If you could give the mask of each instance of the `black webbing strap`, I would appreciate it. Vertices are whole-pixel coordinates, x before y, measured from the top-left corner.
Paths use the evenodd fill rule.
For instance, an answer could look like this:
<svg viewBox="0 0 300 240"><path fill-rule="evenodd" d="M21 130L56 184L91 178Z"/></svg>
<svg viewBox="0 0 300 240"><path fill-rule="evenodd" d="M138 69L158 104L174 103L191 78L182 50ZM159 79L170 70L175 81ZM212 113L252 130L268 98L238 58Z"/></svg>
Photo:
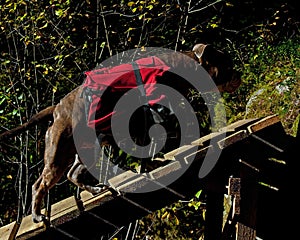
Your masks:
<svg viewBox="0 0 300 240"><path fill-rule="evenodd" d="M140 102L143 106L144 118L144 123L146 128L153 124L153 117L152 112L148 103L145 89L142 81L142 77L140 72L138 64L135 62L130 63L132 64L136 80L137 86L137 87L139 90L141 95L140 98ZM148 163L149 159L148 159L142 159L140 169L140 173L142 173L146 172L147 161ZM144 135L142 138L143 143L145 143L148 133L147 135L146 131L145 130Z"/></svg>
<svg viewBox="0 0 300 240"><path fill-rule="evenodd" d="M137 86L141 94L140 100L143 105L148 105L148 103L145 89L143 83L142 78L138 64L135 62L133 62L131 63L133 67L134 73L136 80Z"/></svg>
<svg viewBox="0 0 300 240"><path fill-rule="evenodd" d="M142 78L138 64L135 62L133 62L131 63L133 67L134 73L136 80L137 86L141 94L140 99L141 104L145 106L144 107L145 114L150 113L148 117L151 117L151 121L154 123L161 123L163 120L159 114L151 108L148 102L148 101ZM171 110L171 107L170 108ZM146 122L146 119L145 120Z"/></svg>

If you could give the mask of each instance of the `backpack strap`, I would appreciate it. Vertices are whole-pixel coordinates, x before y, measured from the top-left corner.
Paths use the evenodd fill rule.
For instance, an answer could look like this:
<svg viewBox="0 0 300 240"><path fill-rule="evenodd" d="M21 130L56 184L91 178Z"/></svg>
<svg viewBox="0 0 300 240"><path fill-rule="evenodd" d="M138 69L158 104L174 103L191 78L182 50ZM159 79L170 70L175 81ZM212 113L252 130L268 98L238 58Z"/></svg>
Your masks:
<svg viewBox="0 0 300 240"><path fill-rule="evenodd" d="M139 90L141 94L140 100L143 105L149 105L147 99L147 97L146 92L144 87L142 78L138 64L134 61L130 64L132 64L133 69L137 85L137 87Z"/></svg>
<svg viewBox="0 0 300 240"><path fill-rule="evenodd" d="M144 106L144 113L147 114L148 112L148 115L153 123L159 123L163 122L163 120L161 116L149 105L146 93L142 79L142 78L138 64L135 61L131 63L133 67L134 73L136 80L137 86L141 94L140 99L141 104ZM146 116L144 117L146 118ZM144 120L146 121L146 119Z"/></svg>

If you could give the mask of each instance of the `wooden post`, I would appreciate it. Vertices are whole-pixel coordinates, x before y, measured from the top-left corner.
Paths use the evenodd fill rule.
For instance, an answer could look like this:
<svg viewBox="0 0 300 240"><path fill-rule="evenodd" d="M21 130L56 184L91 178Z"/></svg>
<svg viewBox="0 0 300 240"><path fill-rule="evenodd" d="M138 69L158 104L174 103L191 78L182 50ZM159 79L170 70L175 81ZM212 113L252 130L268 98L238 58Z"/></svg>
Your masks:
<svg viewBox="0 0 300 240"><path fill-rule="evenodd" d="M245 225L239 222L238 222L236 226L236 240L255 240L256 238L256 230Z"/></svg>
<svg viewBox="0 0 300 240"><path fill-rule="evenodd" d="M237 215L241 214L240 213L240 209L241 191L241 178L235 178L231 177L229 178L228 191L228 195L231 195L233 199L233 203L232 219Z"/></svg>
<svg viewBox="0 0 300 240"><path fill-rule="evenodd" d="M260 170L246 162L240 160L240 163L243 163L240 169L241 184L240 203L240 212L236 226L236 240L256 240L256 219L258 194L257 191L258 186L257 185L257 174Z"/></svg>
<svg viewBox="0 0 300 240"><path fill-rule="evenodd" d="M232 195L232 201L231 216L228 216L227 222L224 229L222 239L227 239L231 236L235 236L234 239L237 240L256 240L256 222L257 200L257 188L256 181L254 181L253 173L246 171L242 167L241 175L244 178L236 178L230 177L228 185L228 195ZM235 234L233 227L235 224Z"/></svg>
<svg viewBox="0 0 300 240"><path fill-rule="evenodd" d="M238 217L240 213L240 209L241 191L241 178L236 178L231 176L229 177L228 186L228 195L231 196L232 201L230 211L228 214L226 223L225 224L223 229L222 236L221 240L224 240L233 239L233 236L235 236L235 232L236 222Z"/></svg>

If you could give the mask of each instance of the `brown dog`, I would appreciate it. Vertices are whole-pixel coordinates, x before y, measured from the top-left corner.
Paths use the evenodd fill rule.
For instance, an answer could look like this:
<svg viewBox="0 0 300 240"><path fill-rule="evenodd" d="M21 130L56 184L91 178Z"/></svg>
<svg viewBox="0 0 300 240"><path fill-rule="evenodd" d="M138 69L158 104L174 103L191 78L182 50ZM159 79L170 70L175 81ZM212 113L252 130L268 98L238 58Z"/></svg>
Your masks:
<svg viewBox="0 0 300 240"><path fill-rule="evenodd" d="M28 129L30 127L38 124L43 121L49 120L53 118L53 123L46 132L45 141L44 168L42 173L32 187L32 217L34 222L39 222L45 220L45 216L41 214L41 204L44 197L48 190L52 188L60 179L65 171L73 164L67 175L68 179L83 189L87 190L92 193L99 193L103 188L96 186L92 186L85 184L79 177L86 169L77 155L78 143L85 152L93 148L94 142L88 140L89 132L93 130L87 127L87 121L85 111L85 99L79 97L83 90L83 86L79 86L64 97L57 105L48 107L35 115L26 123L16 128L1 134L0 139L6 137L10 137ZM216 90L229 92L233 92L239 87L241 80L235 75L231 61L228 56L209 45L197 44L192 51L186 52L182 52L185 54L163 54L158 57L172 69L179 69L179 68L197 73L197 68L199 68L199 64L207 71L215 83L218 89L205 89L208 91L214 91ZM170 78L161 78L162 83L174 87L185 94L188 86L183 83L172 82ZM191 61L187 65L186 60L186 56L197 61ZM74 137L80 140L75 147Z"/></svg>

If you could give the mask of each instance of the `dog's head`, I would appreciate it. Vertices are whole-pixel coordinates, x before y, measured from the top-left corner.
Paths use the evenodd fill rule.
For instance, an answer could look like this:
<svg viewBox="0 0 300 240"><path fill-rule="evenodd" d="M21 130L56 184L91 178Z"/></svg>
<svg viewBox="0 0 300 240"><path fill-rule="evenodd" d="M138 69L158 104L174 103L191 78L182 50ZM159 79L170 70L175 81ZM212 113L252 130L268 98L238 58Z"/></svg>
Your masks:
<svg viewBox="0 0 300 240"><path fill-rule="evenodd" d="M210 45L200 44L196 44L192 50L197 58L202 67L206 70L214 81L218 88L218 91L223 92L227 92L232 93L240 86L241 82L240 74L233 69L233 65L232 61L230 57L224 53L214 48Z"/></svg>

